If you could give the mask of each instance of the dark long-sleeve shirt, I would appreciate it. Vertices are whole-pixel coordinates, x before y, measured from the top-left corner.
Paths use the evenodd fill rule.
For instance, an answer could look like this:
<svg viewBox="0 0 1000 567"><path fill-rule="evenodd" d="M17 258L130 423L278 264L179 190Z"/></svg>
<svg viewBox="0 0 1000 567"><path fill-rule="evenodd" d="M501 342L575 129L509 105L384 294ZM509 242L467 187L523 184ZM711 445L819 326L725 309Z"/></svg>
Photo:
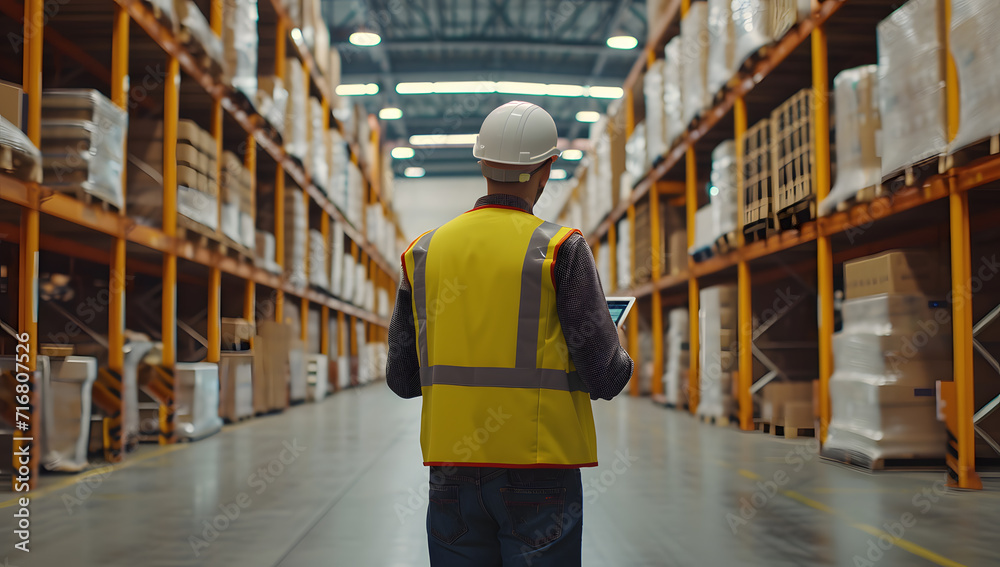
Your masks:
<svg viewBox="0 0 1000 567"><path fill-rule="evenodd" d="M591 399L610 399L622 391L633 373L633 362L620 344L616 327L609 313L591 250L586 241L579 233L574 233L562 244L555 262L556 308L571 358L579 376L590 393ZM394 310L390 323L388 341L388 358L386 372L388 386L400 397L411 398L421 396L421 388L410 287L405 275L401 278ZM525 201L513 195L495 194L481 197L475 206L494 205L514 207L530 213L533 208Z"/></svg>

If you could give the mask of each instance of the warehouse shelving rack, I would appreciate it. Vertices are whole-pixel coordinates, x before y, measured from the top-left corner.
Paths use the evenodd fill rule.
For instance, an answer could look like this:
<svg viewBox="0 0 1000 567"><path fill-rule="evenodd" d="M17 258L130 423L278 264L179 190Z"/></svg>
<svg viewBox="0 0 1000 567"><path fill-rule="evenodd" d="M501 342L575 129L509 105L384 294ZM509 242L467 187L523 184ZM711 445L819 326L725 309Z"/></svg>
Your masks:
<svg viewBox="0 0 1000 567"><path fill-rule="evenodd" d="M108 368L101 368L94 399L113 406L104 428L110 436L106 457L113 462L124 458L120 391L123 366L125 291L121 276L128 270L163 278L162 317L163 362L156 387L163 393L160 410L161 443L173 443L173 365L176 359L178 279L193 280L190 274L178 274L178 258L207 268L207 326L208 362L220 361L220 290L224 273L244 282L243 317L253 321L256 314L256 285L274 290L275 319L281 321L285 295L301 299L301 338L307 345L310 304L321 307L320 353L356 356L359 347L353 321L363 321L368 341L384 341L388 323L383 317L363 309L253 265L251 259L234 257L221 250L201 246L177 236L176 148L181 90L181 71L211 98L211 124L205 125L215 139L220 155L223 144L223 122L226 116L237 123L245 136L244 160L253 177L256 197L258 177L258 146L276 163L274 202L277 263L282 266L284 186L286 176L302 189L307 212L311 204L320 210L320 228L325 242L329 242L331 219L339 222L350 242L351 254L364 268L377 289L388 289L391 308L398 271L365 237L366 214L360 227L352 226L345 216L312 182L302 167L272 138L262 117L249 111L232 88L222 84L205 71L165 25L140 0L93 0L85 7L103 15L105 8L111 35L111 69L50 26L49 16L58 20L58 12L48 15L43 0L24 0L23 17L15 3L3 0L0 11L23 24L23 87L27 100L27 135L37 147L40 143L44 41L110 88L110 99L121 108L129 108L130 32L134 21L161 50L167 65L162 102L149 96L137 102L146 109L162 105L164 125L163 228L149 227L121 212L0 174L0 204L20 208L19 223L0 222L5 241L18 244L18 332L29 334L29 371L36 371L39 250L49 251L109 267L108 336ZM279 0L263 0L275 14L275 73L284 80L285 52L289 42L303 68L307 89L321 98L325 125L341 128L329 110L333 94L306 46L299 42L294 25ZM378 122L370 117L373 152L370 164L359 162L359 144L351 142L351 158L364 172L364 205L380 205L388 220L397 223L382 190ZM92 246L84 240L39 231L43 213L76 231L90 231L110 238L110 249ZM221 35L224 0L210 0L208 15L214 34ZM329 353L328 324L331 310L337 314L339 352ZM38 399L33 397L29 424L38 424ZM31 482L37 479L39 457L32 460ZM145 257L156 252L162 256L161 266ZM31 438L34 427L23 434Z"/></svg>
<svg viewBox="0 0 1000 567"><path fill-rule="evenodd" d="M815 271L819 309L819 438L824 441L831 416L829 384L833 369L834 299L834 264L890 248L927 244L946 237L950 243L953 306L955 414L954 435L947 460L951 484L962 488L983 488L975 469L975 424L997 404L999 397L977 412L973 396L973 349L983 350L973 337L996 316L995 309L977 324L972 316L970 223L996 224L996 205L970 218L969 198L980 187L1000 180L1000 155L994 155L922 180L918 185L895 188L891 194L748 244L739 230L737 248L699 263L689 258L687 271L663 276L660 265L659 216L660 196L671 196L670 205L685 205L688 247L694 245L695 213L699 205L699 167L710 152L703 147L711 135L715 144L731 136L719 128L732 123L732 138L739 141L747 129L747 98L772 75L776 75L793 53L808 46L812 88L816 94L813 107L817 161L817 202L827 196L831 185L829 40L828 29L845 6L867 16L875 3L856 0L822 0L809 18L803 21L755 61L697 122L655 164L587 238L596 255L603 240L608 242L611 282L617 282L617 224L625 217L634 232L635 205L649 198L652 259L652 280L615 293L649 299L653 344L652 394L662 394L663 354L663 306L688 303L690 327L689 408L693 414L698 406L699 291L703 282L738 282L739 366L737 385L738 421L742 431L753 430L753 333L750 286L778 279L788 266L777 267L787 258L796 263L794 269ZM666 5L665 15L624 83L625 136L630 137L642 107L642 78L646 68L661 55L668 40L675 36L692 0L674 0ZM903 226L911 213L933 205L946 208L947 232L944 236L930 226ZM949 59L947 74L948 123L953 138L958 126L957 71ZM628 351L639 362L638 321L643 314L638 304L628 319ZM856 38L856 22L841 22L838 33ZM878 235L856 243L852 237L873 227ZM638 366L629 390L639 396ZM737 144L737 169L742 170L742 146ZM678 190L676 178L683 166L683 191ZM756 262L765 265L751 276L750 264ZM874 37L874 27L858 30ZM743 219L743 201L740 197L739 219ZM638 261L632 261L633 282ZM772 108L784 101L771 99ZM631 237L633 260L636 239ZM950 19L950 0L945 14Z"/></svg>

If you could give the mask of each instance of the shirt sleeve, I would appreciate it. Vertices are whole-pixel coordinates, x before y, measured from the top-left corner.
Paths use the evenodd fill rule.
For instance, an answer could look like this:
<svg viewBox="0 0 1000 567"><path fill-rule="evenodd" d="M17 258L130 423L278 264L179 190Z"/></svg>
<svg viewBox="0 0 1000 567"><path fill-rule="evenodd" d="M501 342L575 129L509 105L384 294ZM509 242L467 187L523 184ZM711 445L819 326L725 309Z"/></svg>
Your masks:
<svg viewBox="0 0 1000 567"><path fill-rule="evenodd" d="M421 396L421 388L419 372L419 364L416 347L415 328L411 299L411 290L406 276L402 273L388 333L388 351L386 371L386 383L394 393L403 398L413 398Z"/></svg>
<svg viewBox="0 0 1000 567"><path fill-rule="evenodd" d="M634 363L619 342L617 328L611 318L591 250L583 236L575 232L560 247L555 264L556 301L557 311L571 358L581 379L588 389L592 399L604 399L609 400L621 392L632 376Z"/></svg>

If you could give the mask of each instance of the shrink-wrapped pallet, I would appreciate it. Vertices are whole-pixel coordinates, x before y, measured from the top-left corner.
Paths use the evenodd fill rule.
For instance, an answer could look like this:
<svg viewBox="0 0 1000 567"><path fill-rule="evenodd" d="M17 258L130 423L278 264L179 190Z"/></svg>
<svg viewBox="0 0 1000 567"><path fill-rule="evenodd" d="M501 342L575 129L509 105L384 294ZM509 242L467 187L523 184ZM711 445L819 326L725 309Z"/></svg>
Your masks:
<svg viewBox="0 0 1000 567"><path fill-rule="evenodd" d="M950 44L958 73L960 100L960 124L957 136L951 143L950 150L958 150L1000 133L1000 113L996 107L1000 94L1000 7L995 0L952 0L952 10Z"/></svg>
<svg viewBox="0 0 1000 567"><path fill-rule="evenodd" d="M222 351L219 366L220 390L219 416L229 422L237 422L245 418L253 417L253 374L254 364L252 351Z"/></svg>
<svg viewBox="0 0 1000 567"><path fill-rule="evenodd" d="M327 143L328 138L327 132L323 127L324 118L322 104L317 97L309 97L309 116L310 120L308 132L309 146L308 158L306 166L312 181L315 185L325 192L329 181L329 164L327 160L329 155Z"/></svg>
<svg viewBox="0 0 1000 567"><path fill-rule="evenodd" d="M33 145L25 133L17 126L0 115L0 170L18 179L37 183L41 183L43 179L42 163L43 159L40 150Z"/></svg>
<svg viewBox="0 0 1000 567"><path fill-rule="evenodd" d="M233 152L225 151L223 155L220 183L220 229L223 234L237 244L252 250L254 246L254 238L253 181L250 172L244 166L241 160Z"/></svg>
<svg viewBox="0 0 1000 567"><path fill-rule="evenodd" d="M633 182L637 182L644 177L649 168L648 155L646 149L646 127L644 122L635 125L632 134L628 139L626 143L626 170L630 175Z"/></svg>
<svg viewBox="0 0 1000 567"><path fill-rule="evenodd" d="M878 106L878 81L876 64L842 71L834 80L836 148L837 170L836 180L829 196L819 204L819 214L823 216L832 213L840 203L852 198L861 190L880 185L882 176L881 161L878 155L877 141L881 133L881 121Z"/></svg>
<svg viewBox="0 0 1000 567"><path fill-rule="evenodd" d="M265 231L257 230L255 234L254 261L255 265L273 273L280 273L280 268L276 263L275 255L276 247L276 242L273 234Z"/></svg>
<svg viewBox="0 0 1000 567"><path fill-rule="evenodd" d="M949 313L945 304L924 296L896 294L881 294L845 300L843 314L843 330L834 336L834 373L830 381L832 415L824 455L876 467L887 459L944 458L946 445L945 425L936 419L936 399L933 394L937 381L952 379L952 339Z"/></svg>
<svg viewBox="0 0 1000 567"><path fill-rule="evenodd" d="M668 315L668 327L666 337L666 364L664 376L664 392L667 404L679 406L686 401L688 388L687 377L687 372L690 366L689 355L689 313L687 307L671 309Z"/></svg>
<svg viewBox="0 0 1000 567"><path fill-rule="evenodd" d="M330 144L329 172L330 176L327 188L327 194L333 204L342 212L346 211L347 203L348 171L348 166L350 162L348 146L339 131L335 129L329 130Z"/></svg>
<svg viewBox="0 0 1000 567"><path fill-rule="evenodd" d="M630 288L632 284L631 275L632 259L631 246L632 234L631 227L627 218L618 222L616 231L617 241L616 259L617 263L616 269L617 281L613 289L624 290Z"/></svg>
<svg viewBox="0 0 1000 567"><path fill-rule="evenodd" d="M257 93L255 104L257 110L277 132L284 134L285 118L288 102L289 93L281 79L275 76L259 76L257 80Z"/></svg>
<svg viewBox="0 0 1000 567"><path fill-rule="evenodd" d="M710 202L696 211L695 220L695 236L693 245L689 247L688 252L690 256L695 256L707 249L711 247L718 233L715 221L716 220L713 203Z"/></svg>
<svg viewBox="0 0 1000 567"><path fill-rule="evenodd" d="M124 141L128 131L128 115L98 91L89 89L57 89L44 91L42 99L41 151L45 185L59 191L85 193L119 208L123 207L122 172L125 166ZM10 167L0 165L5 170L14 170L12 163Z"/></svg>
<svg viewBox="0 0 1000 567"><path fill-rule="evenodd" d="M307 212L302 191L296 188L287 188L285 195L284 252L284 261L282 267L287 278L296 286L306 286L307 278L305 262L307 250L306 234L307 222Z"/></svg>
<svg viewBox="0 0 1000 567"><path fill-rule="evenodd" d="M664 106L664 72L665 60L657 59L653 64L649 65L645 75L643 84L645 100L646 147L647 153L646 162L652 165L667 151L666 128Z"/></svg>
<svg viewBox="0 0 1000 567"><path fill-rule="evenodd" d="M734 64L737 68L762 48L780 39L798 22L806 18L816 4L816 0L733 0L731 6L734 24L735 39Z"/></svg>
<svg viewBox="0 0 1000 567"><path fill-rule="evenodd" d="M708 29L710 41L708 60L708 77L707 82L708 92L712 97L725 86L736 71L735 58L735 33L732 9L732 0L708 0Z"/></svg>
<svg viewBox="0 0 1000 567"><path fill-rule="evenodd" d="M682 120L685 125L689 124L707 108L711 105L712 99L707 89L708 69L708 55L710 40L708 29L708 10L706 2L696 2L691 4L690 9L681 23L681 62L682 80L681 84L682 94Z"/></svg>
<svg viewBox="0 0 1000 567"><path fill-rule="evenodd" d="M308 125L310 116L308 94L306 90L304 72L301 62L295 58L289 58L286 63L286 69L285 86L288 90L289 95L285 113L283 136L285 151L292 156L305 162L309 152Z"/></svg>
<svg viewBox="0 0 1000 567"><path fill-rule="evenodd" d="M681 89L682 78L681 63L682 38L678 36L670 40L665 47L665 63L663 68L664 84L664 108L665 138L667 147L671 148L686 131L687 125L683 118L682 94Z"/></svg>
<svg viewBox="0 0 1000 567"><path fill-rule="evenodd" d="M737 182L736 149L734 141L730 140L722 143L713 150L709 194L712 207L714 237L721 237L737 230L739 207L737 197Z"/></svg>
<svg viewBox="0 0 1000 567"><path fill-rule="evenodd" d="M222 41L224 61L222 81L245 95L252 102L257 94L257 60L259 40L257 26L257 0L230 0L223 3L223 20Z"/></svg>
<svg viewBox="0 0 1000 567"><path fill-rule="evenodd" d="M947 150L949 140L946 109L945 74L946 49L944 43L943 0L911 0L879 24L877 30L879 59L878 68L879 106L883 129L881 151L883 177L895 174L906 167L943 153Z"/></svg>
<svg viewBox="0 0 1000 567"><path fill-rule="evenodd" d="M221 38L215 34L207 18L200 10L197 3L192 0L174 0L173 10L174 16L174 34L176 39L190 52L207 57L207 61L199 57L195 59L200 63L206 63L209 69L222 67L225 74L223 51L223 43Z"/></svg>
<svg viewBox="0 0 1000 567"><path fill-rule="evenodd" d="M352 255L344 254L343 259L342 284L342 297L343 301L354 302L356 286L355 285L356 263Z"/></svg>
<svg viewBox="0 0 1000 567"><path fill-rule="evenodd" d="M732 376L737 367L736 323L735 319L736 305L736 286L730 284L705 288L700 291L699 316L699 387L700 399L697 409L698 415L719 418L727 418L734 413L735 406L732 391Z"/></svg>
<svg viewBox="0 0 1000 567"><path fill-rule="evenodd" d="M311 285L316 286L322 289L329 289L330 285L329 278L329 272L327 269L327 246L320 231L314 229L310 229L309 234L309 246L310 254L308 266L309 270L309 281Z"/></svg>
<svg viewBox="0 0 1000 567"><path fill-rule="evenodd" d="M219 416L219 372L218 365L214 363L200 362L198 363L176 363L174 369L175 391L175 416L176 434L183 439L196 440L218 432L222 427L222 420Z"/></svg>

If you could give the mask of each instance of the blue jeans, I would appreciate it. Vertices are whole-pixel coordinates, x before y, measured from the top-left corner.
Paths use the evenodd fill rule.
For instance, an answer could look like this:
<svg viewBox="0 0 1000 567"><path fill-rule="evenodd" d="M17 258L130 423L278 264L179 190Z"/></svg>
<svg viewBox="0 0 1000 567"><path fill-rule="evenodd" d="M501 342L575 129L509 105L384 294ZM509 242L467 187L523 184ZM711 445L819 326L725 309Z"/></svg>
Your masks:
<svg viewBox="0 0 1000 567"><path fill-rule="evenodd" d="M581 565L581 552L583 521L582 485L580 469L513 469L466 467L431 467L427 526L431 567L572 567Z"/></svg>

